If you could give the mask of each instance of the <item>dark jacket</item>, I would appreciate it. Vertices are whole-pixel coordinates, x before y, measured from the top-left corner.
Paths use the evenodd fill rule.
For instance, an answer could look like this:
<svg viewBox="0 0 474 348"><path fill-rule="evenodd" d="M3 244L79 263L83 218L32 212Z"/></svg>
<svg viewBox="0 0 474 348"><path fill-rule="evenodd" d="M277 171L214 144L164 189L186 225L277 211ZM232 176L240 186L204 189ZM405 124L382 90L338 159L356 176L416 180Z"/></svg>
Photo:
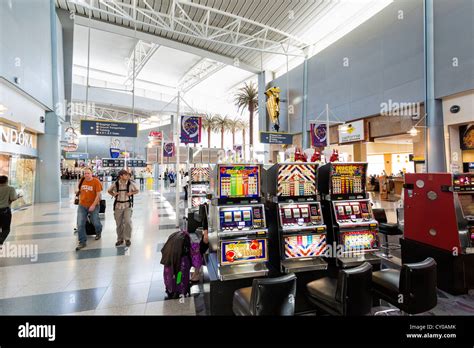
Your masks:
<svg viewBox="0 0 474 348"><path fill-rule="evenodd" d="M175 276L180 270L181 257L185 256L189 256L191 244L189 234L179 231L170 235L167 240L165 244L161 250L162 254L161 263L166 267L170 267Z"/></svg>

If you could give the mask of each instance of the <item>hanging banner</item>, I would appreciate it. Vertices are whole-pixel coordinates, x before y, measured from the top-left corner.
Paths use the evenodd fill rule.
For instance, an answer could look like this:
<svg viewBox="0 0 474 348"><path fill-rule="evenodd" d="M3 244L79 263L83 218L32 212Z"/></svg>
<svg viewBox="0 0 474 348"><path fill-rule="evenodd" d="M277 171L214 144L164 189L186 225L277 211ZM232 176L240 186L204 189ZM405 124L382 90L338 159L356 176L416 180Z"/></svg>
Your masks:
<svg viewBox="0 0 474 348"><path fill-rule="evenodd" d="M163 147L163 157L173 157L174 153L174 143L165 143Z"/></svg>
<svg viewBox="0 0 474 348"><path fill-rule="evenodd" d="M181 142L186 144L191 143L199 143L201 140L201 128L202 124L201 117L193 116L181 116Z"/></svg>
<svg viewBox="0 0 474 348"><path fill-rule="evenodd" d="M311 140L311 146L314 147L326 147L327 145L327 125L325 124L314 124L313 122L310 126Z"/></svg>

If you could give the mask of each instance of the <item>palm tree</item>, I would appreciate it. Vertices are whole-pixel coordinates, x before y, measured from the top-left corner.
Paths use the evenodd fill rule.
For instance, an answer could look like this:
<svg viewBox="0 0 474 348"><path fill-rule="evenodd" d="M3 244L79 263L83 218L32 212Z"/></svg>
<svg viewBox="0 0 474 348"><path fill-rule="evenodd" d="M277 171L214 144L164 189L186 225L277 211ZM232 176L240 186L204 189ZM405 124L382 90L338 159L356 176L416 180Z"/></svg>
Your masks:
<svg viewBox="0 0 474 348"><path fill-rule="evenodd" d="M227 116L216 115L214 118L215 118L215 124L216 130L220 130L221 134L221 148L224 148L224 133L229 130L230 122L231 124L231 119Z"/></svg>
<svg viewBox="0 0 474 348"><path fill-rule="evenodd" d="M211 148L211 134L215 127L215 120L213 115L209 114L206 113L202 118L202 127L206 129L208 137L208 148Z"/></svg>
<svg viewBox="0 0 474 348"><path fill-rule="evenodd" d="M256 85L252 82L249 84L245 83L244 87L240 88L237 93L235 97L235 103L239 110L243 111L246 107L250 113L249 119L250 145L253 146L253 119L254 113L258 108L258 89Z"/></svg>
<svg viewBox="0 0 474 348"><path fill-rule="evenodd" d="M228 126L230 131L232 134L232 142L233 148L235 145L235 135L237 131L241 130L241 125L242 127L241 120L237 118L233 118L235 119L231 119Z"/></svg>

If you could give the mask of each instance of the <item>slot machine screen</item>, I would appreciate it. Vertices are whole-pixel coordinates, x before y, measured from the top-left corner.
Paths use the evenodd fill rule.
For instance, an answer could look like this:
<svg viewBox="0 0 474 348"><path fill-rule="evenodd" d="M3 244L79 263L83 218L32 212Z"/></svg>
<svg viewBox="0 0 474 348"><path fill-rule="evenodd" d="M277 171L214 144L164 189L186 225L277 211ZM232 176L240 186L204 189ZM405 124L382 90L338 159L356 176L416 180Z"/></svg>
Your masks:
<svg viewBox="0 0 474 348"><path fill-rule="evenodd" d="M321 223L321 212L320 208L318 204L292 204L290 205L283 205L279 208L280 220L281 225L286 227L297 226L302 226L313 225Z"/></svg>
<svg viewBox="0 0 474 348"><path fill-rule="evenodd" d="M302 197L307 196L312 196L316 195L316 171L317 165L313 164L284 164L279 166L278 170L277 185L277 192L278 196L298 196Z"/></svg>
<svg viewBox="0 0 474 348"><path fill-rule="evenodd" d="M268 260L267 249L267 239L255 239L253 240L231 241L222 241L220 245L220 259L222 265L227 265L243 263L254 262L260 262Z"/></svg>
<svg viewBox="0 0 474 348"><path fill-rule="evenodd" d="M223 208L219 210L220 218L220 228L225 230L242 229L262 228L265 227L265 223L263 214L261 206L241 206L239 207L235 207Z"/></svg>
<svg viewBox="0 0 474 348"><path fill-rule="evenodd" d="M323 234L311 234L307 235L286 236L284 239L285 258L301 258L308 257L323 256L325 252L326 248L326 236Z"/></svg>
<svg viewBox="0 0 474 348"><path fill-rule="evenodd" d="M377 247L377 243L376 236L374 231L354 231L342 233L340 237L341 239L341 243L344 247L344 251L356 251L360 250L373 249Z"/></svg>
<svg viewBox="0 0 474 348"><path fill-rule="evenodd" d="M373 219L369 209L368 202L364 201L356 201L352 202L346 201L347 202L336 203L334 204L336 215L336 219L340 221L344 220L365 219Z"/></svg>
<svg viewBox="0 0 474 348"><path fill-rule="evenodd" d="M366 170L366 164L333 164L331 174L331 190L332 194L339 194L343 195L354 194L362 194L365 192Z"/></svg>
<svg viewBox="0 0 474 348"><path fill-rule="evenodd" d="M256 198L260 197L260 185L259 181L260 177L260 170L259 166L235 166L220 166L219 175L219 190L220 198Z"/></svg>

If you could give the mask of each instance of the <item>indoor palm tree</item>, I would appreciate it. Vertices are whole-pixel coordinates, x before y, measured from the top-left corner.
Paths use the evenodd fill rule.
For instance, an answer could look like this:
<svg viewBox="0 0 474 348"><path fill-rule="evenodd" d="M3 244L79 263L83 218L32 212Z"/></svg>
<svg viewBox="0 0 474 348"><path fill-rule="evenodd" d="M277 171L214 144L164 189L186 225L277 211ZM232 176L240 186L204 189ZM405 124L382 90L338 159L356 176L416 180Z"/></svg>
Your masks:
<svg viewBox="0 0 474 348"><path fill-rule="evenodd" d="M229 126L231 122L231 119L227 116L216 115L214 118L215 118L215 129L220 131L221 135L221 148L224 148L224 133L229 130Z"/></svg>
<svg viewBox="0 0 474 348"><path fill-rule="evenodd" d="M249 121L250 145L253 146L253 119L254 113L258 108L258 89L256 85L252 82L249 84L245 83L244 87L240 88L237 93L235 97L235 103L239 110L243 110L247 108L249 112Z"/></svg>
<svg viewBox="0 0 474 348"><path fill-rule="evenodd" d="M234 148L235 144L235 136L237 131L241 130L241 120L237 118L230 120L228 125L229 129L232 134L232 145Z"/></svg>
<svg viewBox="0 0 474 348"><path fill-rule="evenodd" d="M211 136L213 129L214 131L215 125L214 127L215 120L213 115L206 113L202 118L202 125L204 129L206 129L208 137L208 148L211 148Z"/></svg>

